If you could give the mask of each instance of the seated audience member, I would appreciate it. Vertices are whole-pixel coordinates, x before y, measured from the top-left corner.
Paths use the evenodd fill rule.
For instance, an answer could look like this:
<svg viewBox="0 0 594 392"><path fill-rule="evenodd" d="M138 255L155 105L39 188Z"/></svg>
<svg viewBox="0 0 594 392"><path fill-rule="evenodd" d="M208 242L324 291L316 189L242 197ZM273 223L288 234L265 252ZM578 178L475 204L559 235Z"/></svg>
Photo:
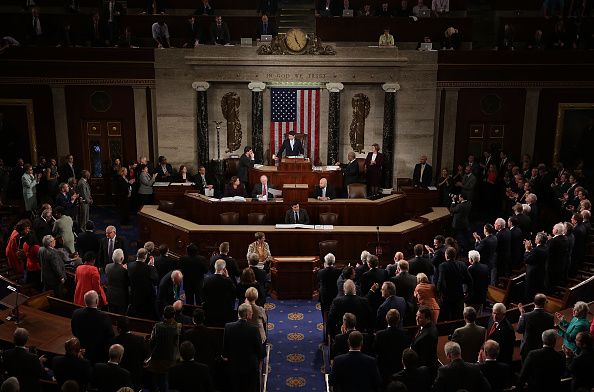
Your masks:
<svg viewBox="0 0 594 392"><path fill-rule="evenodd" d="M258 39L263 35L269 35L276 36L276 30L275 26L271 23L270 22L268 17L265 13L261 16L261 20L257 27L257 39Z"/></svg>
<svg viewBox="0 0 594 392"><path fill-rule="evenodd" d="M424 248L422 244L416 244L413 249L414 257L413 259L408 260L409 266L409 273L413 275L417 275L420 273L424 273L427 277L431 277L434 273L434 269L429 258L423 255L423 250Z"/></svg>
<svg viewBox="0 0 594 392"><path fill-rule="evenodd" d="M544 309L547 299L544 294L536 294L534 297L534 310L525 313L524 306L520 303L518 306L520 312L520 316L517 327L517 333L522 333L522 340L520 346L520 352L523 362L530 351L540 348L542 345L542 333L546 330L554 328L554 316Z"/></svg>
<svg viewBox="0 0 594 392"><path fill-rule="evenodd" d="M165 22L164 18L160 17L158 21L153 24L151 29L152 33L152 37L156 43L157 48L167 48L171 47L170 40L170 36L168 26Z"/></svg>
<svg viewBox="0 0 594 392"><path fill-rule="evenodd" d="M253 235L255 236L255 241L248 246L247 255L248 261L251 254L257 254L259 263L258 264L258 268L266 268L269 263L272 259L269 245L266 241L265 234L262 232L257 232Z"/></svg>
<svg viewBox="0 0 594 392"><path fill-rule="evenodd" d="M514 35L514 27L510 24L505 24L503 30L499 35L497 43L493 50L515 50Z"/></svg>
<svg viewBox="0 0 594 392"><path fill-rule="evenodd" d="M39 380L43 374L43 368L39 358L34 354L30 352L26 345L29 338L29 332L23 328L16 328L13 334L13 338L14 348L8 349L3 352L3 363L4 371L8 377L16 377L20 386L20 390L25 391L39 391Z"/></svg>
<svg viewBox="0 0 594 392"><path fill-rule="evenodd" d="M364 4L362 9L359 13L358 16L367 17L373 16L374 15L370 4Z"/></svg>
<svg viewBox="0 0 594 392"><path fill-rule="evenodd" d="M418 366L419 360L418 354L412 348L406 348L402 353L402 365L403 369L393 375L392 380L403 383L407 388L408 392L429 392L431 388L432 378L428 369L427 366Z"/></svg>
<svg viewBox="0 0 594 392"><path fill-rule="evenodd" d="M407 311L408 306L404 298L396 295L396 287L394 283L386 280L381 286L381 295L383 302L377 307L375 322L375 330L386 328L386 314L391 309L396 309L403 318ZM373 292L379 288L379 284L375 283L369 291ZM399 318L399 323L398 327L402 329L403 320ZM368 299L372 296L368 293Z"/></svg>
<svg viewBox="0 0 594 392"><path fill-rule="evenodd" d="M209 0L202 0L201 4L200 4L196 10L195 9L194 15L213 15L214 13L214 8L210 2Z"/></svg>
<svg viewBox="0 0 594 392"><path fill-rule="evenodd" d="M259 390L259 374L258 370L260 361L263 357L263 353L260 333L256 327L247 323L253 317L252 308L249 304L243 303L238 308L238 321L226 323L224 333L223 352L222 356L227 363L230 372L233 376L230 381L233 391L254 391Z"/></svg>
<svg viewBox="0 0 594 392"><path fill-rule="evenodd" d="M587 332L580 332L576 337L576 345L580 351L580 355L575 355L571 350L564 350L566 357L567 368L572 377L571 388L571 392L576 392L582 388L586 391L590 391L594 386L594 374L592 370L594 367L594 356L592 335Z"/></svg>
<svg viewBox="0 0 594 392"><path fill-rule="evenodd" d="M129 371L120 366L120 363L124 354L124 348L118 344L113 344L109 349L109 359L107 363L98 363L94 365L92 384L99 392L115 392L124 387L132 387L132 383L131 376Z"/></svg>
<svg viewBox="0 0 594 392"><path fill-rule="evenodd" d="M175 318L175 311L172 305L167 305L163 311L163 321L155 323L150 338L151 355L146 370L151 373L153 384L157 385L160 390L168 391L167 371L175 365L179 356L179 343L180 327Z"/></svg>
<svg viewBox="0 0 594 392"><path fill-rule="evenodd" d="M515 341L515 333L509 321L506 316L506 306L502 303L497 303L493 305L492 315L487 325L487 330L486 339L490 339L496 341L499 345L500 349L500 353L497 359L503 362L511 365L513 356L513 352Z"/></svg>
<svg viewBox="0 0 594 392"><path fill-rule="evenodd" d="M392 13L389 8L389 3L386 1L382 1L382 2L379 9L377 10L376 15L376 16L383 17L391 17L393 16Z"/></svg>
<svg viewBox="0 0 594 392"><path fill-rule="evenodd" d="M181 258L178 263L178 268L184 276L184 286L186 297L186 303L191 304L201 304L200 297L201 299L200 290L203 285L204 276L208 271L207 266L207 262L203 256L199 255L199 248L194 244L192 243L187 246L186 251L187 255Z"/></svg>
<svg viewBox="0 0 594 392"><path fill-rule="evenodd" d="M277 0L260 0L256 11L257 11L258 14L262 14L273 15L277 13L278 5L278 4Z"/></svg>
<svg viewBox="0 0 594 392"><path fill-rule="evenodd" d="M417 17L420 15L421 11L425 10L429 10L429 8L424 4L424 0L418 0L416 5L412 7L412 14Z"/></svg>
<svg viewBox="0 0 594 392"><path fill-rule="evenodd" d="M579 352L575 342L576 337L579 332L588 332L589 324L587 319L588 311L588 304L582 301L577 301L573 307L573 318L568 322L561 313L557 312L555 315L559 322L559 327L558 332L561 337L563 337L563 346L577 354Z"/></svg>
<svg viewBox="0 0 594 392"><path fill-rule="evenodd" d="M101 284L100 274L98 269L95 265L95 261L96 257L94 252L87 252L83 257L83 264L77 267L75 273L75 282L76 284L74 298L74 303L81 306L85 305L84 296L87 292L93 290L99 294L99 307L105 306L108 302L105 293Z"/></svg>
<svg viewBox="0 0 594 392"><path fill-rule="evenodd" d="M416 314L416 323L419 328L411 344L411 348L419 355L419 364L428 367L432 378L434 377L437 371L438 363L437 354L438 332L436 327L432 321L432 313L431 309L425 306L420 306Z"/></svg>
<svg viewBox="0 0 594 392"><path fill-rule="evenodd" d="M230 181L226 185L224 190L223 197L233 197L237 196L246 197L246 191L244 186L241 182L237 176L233 176Z"/></svg>
<svg viewBox="0 0 594 392"><path fill-rule="evenodd" d="M389 28L385 28L383 33L379 38L379 45L380 47L385 46L392 47L396 44L395 43L393 35L390 34L390 30Z"/></svg>
<svg viewBox="0 0 594 392"><path fill-rule="evenodd" d="M99 299L97 292L93 290L86 292L84 296L85 308L76 309L73 313L71 323L72 334L79 339L81 347L85 350L85 356L92 363L102 362L106 359L109 343L114 338L114 331L109 316L101 311L97 308Z"/></svg>
<svg viewBox="0 0 594 392"><path fill-rule="evenodd" d="M130 329L130 322L127 316L122 316L117 321L117 327L118 335L113 339L113 343L121 345L124 349L124 354L120 364L120 366L129 371L131 375L132 384L138 389L141 385L145 359L149 357L148 347L143 337L135 334Z"/></svg>
<svg viewBox="0 0 594 392"><path fill-rule="evenodd" d="M444 40L442 43L442 49L449 50L456 50L460 48L462 41L461 36L457 28L450 27L445 30L444 35Z"/></svg>
<svg viewBox="0 0 594 392"><path fill-rule="evenodd" d="M460 390L477 391L490 391L491 389L487 380L481 372L479 366L473 363L468 363L463 360L461 356L461 349L459 344L455 342L446 342L444 349L449 364L445 365L438 369L438 375L434 382L433 387L433 392L443 392L448 391L455 392Z"/></svg>
<svg viewBox="0 0 594 392"><path fill-rule="evenodd" d="M439 316L440 310L439 305L437 301L437 291L434 285L430 283L428 277L422 272L417 274L417 285L414 292L414 296L419 307L424 306L428 307L431 311L431 320L435 325Z"/></svg>
<svg viewBox="0 0 594 392"><path fill-rule="evenodd" d="M462 351L462 358L467 362L475 362L478 356L480 350L484 342L485 334L485 327L480 326L475 323L477 315L476 310L472 307L465 307L463 313L464 318L466 325L463 327L457 328L452 335L451 340L459 344Z"/></svg>
<svg viewBox="0 0 594 392"><path fill-rule="evenodd" d="M107 296L110 312L122 314L127 311L129 303L129 292L130 284L127 269L122 264L125 255L121 249L115 249L113 253L113 263L108 264L105 268L105 272L107 279Z"/></svg>
<svg viewBox="0 0 594 392"><path fill-rule="evenodd" d="M553 328L542 333L542 348L531 351L524 362L516 386L518 390L523 390L525 384L528 384L528 391L556 391L561 390L561 378L563 377L565 369L565 361L562 353L555 350L555 343L557 334Z"/></svg>
<svg viewBox="0 0 594 392"><path fill-rule="evenodd" d="M229 44L231 40L230 35L229 29L226 23L222 21L222 16L216 16L214 22L210 26L210 40L212 44L219 45L224 45Z"/></svg>
<svg viewBox="0 0 594 392"><path fill-rule="evenodd" d="M169 369L168 375L169 389L181 392L213 392L214 388L212 378L208 366L195 360L195 349L193 345L190 341L183 341L180 346L180 350L181 362Z"/></svg>
<svg viewBox="0 0 594 392"><path fill-rule="evenodd" d="M363 335L358 331L354 331L349 334L348 340L349 346L349 352L345 354L337 356L334 361L328 382L334 387L334 390L345 391L378 391L382 383L376 359L361 352L363 341Z"/></svg>
<svg viewBox="0 0 594 392"><path fill-rule="evenodd" d="M158 303L159 309L164 309L168 305L173 305L173 303L179 300L185 303L185 294L183 280L184 277L180 270L173 270L164 275L159 284L158 289Z"/></svg>
<svg viewBox="0 0 594 392"><path fill-rule="evenodd" d="M349 349L348 344L348 337L350 333L356 330L357 320L356 315L346 312L342 318L341 332L335 336L330 347L330 360L333 360L337 356L347 353ZM363 351L371 355L373 353L372 349L373 335L362 333L364 338L363 347Z"/></svg>
<svg viewBox="0 0 594 392"><path fill-rule="evenodd" d="M266 332L267 330L267 317L266 312L263 307L256 304L258 297L258 293L257 288L251 287L246 290L245 295L245 303L249 304L252 308L252 318L248 320L248 323L253 325L257 327L259 331L262 341L264 344L267 338Z"/></svg>
<svg viewBox="0 0 594 392"><path fill-rule="evenodd" d="M205 166L199 166L198 171L195 177L196 186L199 190L201 194L206 194L205 189L213 189L213 184L215 180L211 175L212 174L207 174Z"/></svg>
<svg viewBox="0 0 594 392"><path fill-rule="evenodd" d="M215 262L215 273L205 280L201 297L203 301L203 305L206 315L206 324L210 326L223 326L234 318L235 298L235 287L229 278L226 268L226 264L224 260L220 259Z"/></svg>
<svg viewBox="0 0 594 392"><path fill-rule="evenodd" d="M411 16L411 10L409 7L408 0L401 0L398 7L397 8L394 13L395 16L400 17L407 17Z"/></svg>
<svg viewBox="0 0 594 392"><path fill-rule="evenodd" d="M268 183L268 179L266 175L262 175L260 178L260 182L257 184L255 184L252 190L252 198L266 197L269 199L273 198L273 194L268 191L271 189L275 189L274 185Z"/></svg>
<svg viewBox="0 0 594 392"><path fill-rule="evenodd" d="M192 325L192 318L188 316L183 313L184 302L181 300L176 300L172 305L174 309L175 313L175 317L174 318L177 323L184 325Z"/></svg>
<svg viewBox="0 0 594 392"><path fill-rule="evenodd" d="M492 392L501 392L511 385L511 369L509 365L497 360L499 353L499 344L493 340L487 340L484 344L479 361L479 366L483 374L490 384Z"/></svg>
<svg viewBox="0 0 594 392"><path fill-rule="evenodd" d="M308 214L306 210L300 208L299 202L292 202L291 209L286 212L285 217L285 224L302 224L309 225L309 218Z"/></svg>
<svg viewBox="0 0 594 392"><path fill-rule="evenodd" d="M325 201L330 200L336 198L336 195L333 187L329 186L326 178L320 178L319 185L315 187L314 193L314 197L319 200Z"/></svg>
<svg viewBox="0 0 594 392"><path fill-rule="evenodd" d="M343 315L350 312L356 316L358 331L368 331L372 325L372 312L367 298L357 296L355 283L349 279L344 282L344 296L339 296L334 299L330 307L327 324L327 333L333 336L338 334Z"/></svg>
<svg viewBox="0 0 594 392"><path fill-rule="evenodd" d="M401 316L397 309L390 309L386 315L387 328L376 332L373 344L373 351L377 357L378 367L385 386L388 382L393 374L402 370L402 366L401 359L403 351L410 346L410 338L404 330L398 327Z"/></svg>
<svg viewBox="0 0 594 392"><path fill-rule="evenodd" d="M84 358L84 354L81 350L80 341L75 337L68 339L65 343L65 356L55 356L52 362L52 369L59 387L60 387L68 380L75 380L83 391L86 390L86 386L90 383L92 375L92 367L89 361Z"/></svg>
<svg viewBox="0 0 594 392"><path fill-rule="evenodd" d="M476 311L480 313L486 301L490 278L488 266L480 262L481 256L479 252L475 250L471 250L468 254L468 258L470 262L470 266L468 268L468 272L472 280L472 290L468 292L464 301L468 306L472 306Z"/></svg>
<svg viewBox="0 0 594 392"><path fill-rule="evenodd" d="M431 9L433 13L439 16L449 12L449 8L450 4L449 5L449 0L432 0L432 4Z"/></svg>

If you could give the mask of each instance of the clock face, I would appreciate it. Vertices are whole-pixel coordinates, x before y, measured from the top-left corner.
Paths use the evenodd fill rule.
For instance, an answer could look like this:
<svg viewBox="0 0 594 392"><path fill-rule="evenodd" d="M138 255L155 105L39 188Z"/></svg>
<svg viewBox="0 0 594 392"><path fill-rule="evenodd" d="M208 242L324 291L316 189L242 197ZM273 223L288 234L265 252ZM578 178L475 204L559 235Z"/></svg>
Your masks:
<svg viewBox="0 0 594 392"><path fill-rule="evenodd" d="M288 49L294 52L300 52L306 47L307 43L307 36L305 32L299 29L292 29L286 33L285 40L286 45Z"/></svg>

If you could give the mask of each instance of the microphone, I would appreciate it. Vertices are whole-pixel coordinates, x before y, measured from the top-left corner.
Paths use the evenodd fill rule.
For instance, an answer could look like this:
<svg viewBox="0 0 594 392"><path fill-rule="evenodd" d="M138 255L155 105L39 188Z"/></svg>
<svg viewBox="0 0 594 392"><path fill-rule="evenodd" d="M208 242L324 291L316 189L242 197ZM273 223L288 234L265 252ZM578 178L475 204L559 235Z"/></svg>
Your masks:
<svg viewBox="0 0 594 392"><path fill-rule="evenodd" d="M380 242L380 235L379 226L376 226L376 230L377 240L375 252L377 257L381 257L382 253L382 250Z"/></svg>

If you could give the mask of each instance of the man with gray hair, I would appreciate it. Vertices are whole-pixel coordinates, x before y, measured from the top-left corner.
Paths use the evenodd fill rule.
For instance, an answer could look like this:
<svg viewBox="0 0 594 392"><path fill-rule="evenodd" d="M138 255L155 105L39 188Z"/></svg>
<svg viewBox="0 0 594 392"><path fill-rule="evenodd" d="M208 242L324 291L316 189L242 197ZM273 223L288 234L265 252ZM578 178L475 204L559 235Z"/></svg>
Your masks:
<svg viewBox="0 0 594 392"><path fill-rule="evenodd" d="M3 356L3 360L4 370L9 377L16 377L22 391L39 391L39 380L43 373L42 366L38 357L30 352L26 346L29 336L28 330L22 328L16 328L13 334L13 338L14 348L9 349L4 351Z"/></svg>
<svg viewBox="0 0 594 392"><path fill-rule="evenodd" d="M524 362L529 352L541 347L541 336L544 331L554 328L554 316L546 311L544 308L547 301L546 295L539 293L534 296L534 310L525 313L524 306L520 303L518 306L520 312L520 316L517 327L517 332L523 334L520 346L520 354Z"/></svg>
<svg viewBox="0 0 594 392"><path fill-rule="evenodd" d="M355 268L356 275L355 280L360 284L361 277L365 272L369 271L370 268L368 264L368 260L371 255L371 253L366 250L363 250L360 256L360 260L357 264Z"/></svg>
<svg viewBox="0 0 594 392"><path fill-rule="evenodd" d="M471 290L469 290L464 301L467 306L471 306L479 313L480 313L487 299L487 293L490 281L493 277L493 274L489 272L489 267L485 264L481 262L481 254L475 250L471 250L468 254L470 265L468 268L468 272L473 282Z"/></svg>
<svg viewBox="0 0 594 392"><path fill-rule="evenodd" d="M511 235L510 231L506 226L506 221L502 218L497 218L494 223L494 227L496 231L497 245L497 260L496 264L498 277L507 276L511 270Z"/></svg>
<svg viewBox="0 0 594 392"><path fill-rule="evenodd" d="M259 390L259 364L263 357L263 353L260 334L258 328L248 322L252 317L253 313L251 305L244 303L239 306L238 311L239 320L225 324L224 331L224 337L222 358L228 363L230 374L233 375L230 379L232 391L244 391L255 392Z"/></svg>
<svg viewBox="0 0 594 392"><path fill-rule="evenodd" d="M565 227L563 223L558 223L554 225L552 232L553 236L549 238L547 245L549 253L549 257L546 266L546 274L547 278L545 286L550 292L557 286L562 286L566 280L569 266L570 245L568 237L565 234Z"/></svg>
<svg viewBox="0 0 594 392"><path fill-rule="evenodd" d="M335 267L335 257L331 252L324 256L324 268L318 271L317 275L319 283L319 299L322 315L329 311L332 301L338 294L338 290L337 283L338 279L341 274L341 270L336 268Z"/></svg>
<svg viewBox="0 0 594 392"><path fill-rule="evenodd" d="M506 317L506 313L507 309L503 303L497 303L493 305L492 315L487 325L487 333L486 338L496 341L500 347L500 354L498 358L501 361L511 365L513 357L513 353L515 342L515 333L509 321Z"/></svg>
<svg viewBox="0 0 594 392"><path fill-rule="evenodd" d="M17 378L15 377L9 377L1 384L0 388L0 392L19 392L20 390L20 385Z"/></svg>
<svg viewBox="0 0 594 392"><path fill-rule="evenodd" d="M112 258L113 262L108 264L105 268L105 272L107 279L107 291L106 293L108 300L109 311L113 313L124 314L128 308L129 300L129 281L127 269L123 267L122 263L124 259L124 254L122 248L114 250Z"/></svg>
<svg viewBox="0 0 594 392"><path fill-rule="evenodd" d="M455 342L446 342L444 349L448 362L450 363L438 369L438 374L433 385L433 392L454 392L460 390L490 392L491 388L488 382L481 372L477 364L469 363L465 362L461 356L461 349L459 344Z"/></svg>
<svg viewBox="0 0 594 392"><path fill-rule="evenodd" d="M97 256L96 264L98 268L103 269L108 264L112 262L112 256L115 249L122 249L124 253L124 264L127 261L126 246L122 237L117 236L116 228L110 225L106 227L105 232L105 237L101 239L99 246L99 252Z"/></svg>
<svg viewBox="0 0 594 392"><path fill-rule="evenodd" d="M509 365L499 361L497 359L500 350L497 342L493 340L487 340L484 344L483 349L479 358L479 367L481 371L490 384L493 392L503 392L503 390L509 387L511 383L511 369Z"/></svg>
<svg viewBox="0 0 594 392"><path fill-rule="evenodd" d="M384 300L378 308L376 313L375 330L386 328L386 316L389 310L394 309L398 310L399 314L403 315L407 314L408 306L404 298L396 294L396 287L394 283L390 281L386 281L381 286L381 295ZM370 290L367 296L368 300L372 296L371 293L378 289L379 284L375 283ZM397 327L402 329L403 322L402 318L401 318Z"/></svg>
<svg viewBox="0 0 594 392"><path fill-rule="evenodd" d="M107 363L99 363L95 364L93 372L93 378L92 385L102 392L112 391L116 391L124 387L132 387L133 385L130 372L119 365L124 354L124 347L119 344L114 344L109 347L109 359Z"/></svg>
<svg viewBox="0 0 594 392"><path fill-rule="evenodd" d="M356 295L356 288L355 284L351 279L347 279L344 284L344 289L345 295L337 297L332 302L328 316L327 327L327 332L333 336L339 333L343 315L348 312L354 314L357 319L357 329L364 332L368 331L372 326L372 312L368 299Z"/></svg>
<svg viewBox="0 0 594 392"><path fill-rule="evenodd" d="M234 319L234 314L236 295L235 287L228 275L226 267L226 262L222 259L215 260L215 273L205 280L201 296L203 300L203 307L206 314L206 324L210 326L216 326L221 327Z"/></svg>
<svg viewBox="0 0 594 392"><path fill-rule="evenodd" d="M158 289L158 309L164 309L168 305L172 305L179 300L185 303L185 294L183 284L183 275L181 271L177 270L174 270L167 273L160 281Z"/></svg>
<svg viewBox="0 0 594 392"><path fill-rule="evenodd" d="M72 334L79 339L82 348L85 349L85 357L93 363L105 361L109 345L114 336L114 332L110 318L104 313L97 308L99 299L96 291L90 290L84 294L85 307L77 309L73 312L71 323Z"/></svg>
<svg viewBox="0 0 594 392"><path fill-rule="evenodd" d="M561 383L560 381L564 374L565 368L565 359L563 354L555 350L555 345L557 337L557 333L553 328L542 332L542 339L543 347L530 352L523 364L517 384L517 390L523 390L526 383L528 384L528 390L536 392L545 391L557 391L561 390Z"/></svg>
<svg viewBox="0 0 594 392"><path fill-rule="evenodd" d="M466 306L463 311L463 316L466 323L464 327L457 328L452 335L451 340L460 344L462 351L462 358L467 362L475 362L478 354L484 342L485 334L485 328L476 324L477 313L474 307Z"/></svg>
<svg viewBox="0 0 594 392"><path fill-rule="evenodd" d="M148 251L144 248L138 249L135 261L128 263L128 274L131 290L131 298L130 302L131 306L131 315L138 317L152 319L156 319L156 312L155 303L156 299L155 292L155 286L159 283L158 278L158 273L155 267L147 262Z"/></svg>
<svg viewBox="0 0 594 392"><path fill-rule="evenodd" d="M42 282L44 286L45 290L53 290L55 297L64 299L66 295L66 291L64 285L66 277L64 261L61 255L62 254L55 249L55 238L50 235L45 235L42 240L42 246L39 251L38 256L40 261Z"/></svg>
<svg viewBox="0 0 594 392"><path fill-rule="evenodd" d="M536 233L535 240L536 245L534 248L530 240L524 241L525 250L524 257L524 261L526 265L526 277L525 300L530 301L537 293L545 291L545 282L547 266L549 262L549 250L546 244L547 240L547 235L543 232Z"/></svg>

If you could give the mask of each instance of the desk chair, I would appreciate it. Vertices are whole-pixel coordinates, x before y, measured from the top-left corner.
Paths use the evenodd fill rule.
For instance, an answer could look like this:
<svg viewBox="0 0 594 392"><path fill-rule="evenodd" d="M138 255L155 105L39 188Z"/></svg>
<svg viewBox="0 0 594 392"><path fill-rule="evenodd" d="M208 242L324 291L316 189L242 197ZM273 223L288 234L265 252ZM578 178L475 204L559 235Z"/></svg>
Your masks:
<svg viewBox="0 0 594 392"><path fill-rule="evenodd" d="M266 214L264 213L248 213L247 217L247 221L248 225L265 225L266 223Z"/></svg>
<svg viewBox="0 0 594 392"><path fill-rule="evenodd" d="M337 225L338 219L338 214L336 213L320 213L319 216L319 220L320 224L325 225Z"/></svg>
<svg viewBox="0 0 594 392"><path fill-rule="evenodd" d="M235 212L226 212L220 214L221 220L221 224L224 225L238 225L239 223L239 213Z"/></svg>
<svg viewBox="0 0 594 392"><path fill-rule="evenodd" d="M367 198L367 192L366 188L367 188L366 184L362 183L352 183L347 186L347 190L348 196L349 199L360 198Z"/></svg>
<svg viewBox="0 0 594 392"><path fill-rule="evenodd" d="M324 256L329 253L333 253L336 257L338 250L338 240L326 240L324 241L320 241L319 243L319 247L320 259L323 263Z"/></svg>

